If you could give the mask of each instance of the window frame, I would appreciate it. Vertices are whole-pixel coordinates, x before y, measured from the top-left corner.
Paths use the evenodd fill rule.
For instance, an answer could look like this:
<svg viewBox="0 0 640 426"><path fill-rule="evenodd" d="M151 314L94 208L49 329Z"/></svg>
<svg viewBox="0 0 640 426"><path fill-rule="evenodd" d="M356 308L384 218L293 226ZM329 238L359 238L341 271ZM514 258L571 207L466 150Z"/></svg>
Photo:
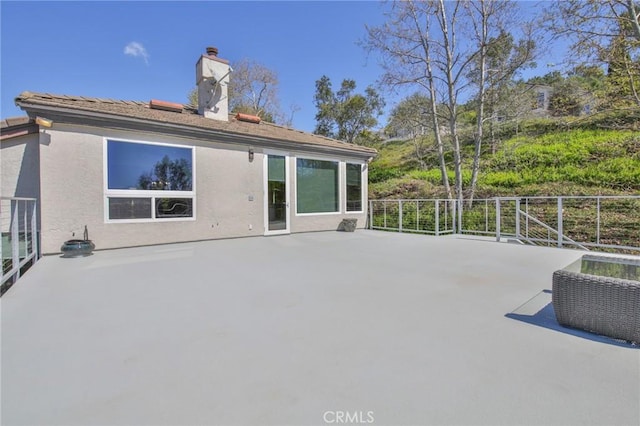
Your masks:
<svg viewBox="0 0 640 426"><path fill-rule="evenodd" d="M343 180L342 165L344 162L338 159L311 155L296 155L295 157L293 174L295 178L295 215L300 217L309 216L319 216L338 215L343 214L342 209L343 198L341 189L343 185ZM298 159L320 161L335 163L338 165L337 172L338 177L337 190L337 210L333 212L311 212L301 213L298 211L299 207L298 196Z"/></svg>
<svg viewBox="0 0 640 426"><path fill-rule="evenodd" d="M104 205L103 210L105 223L144 223L196 221L196 147L192 145L186 145L125 139L123 138L103 137L103 197ZM108 149L109 141L136 144L165 147L180 148L191 150L191 191L161 190L117 189L109 189L109 176ZM151 200L151 218L110 219L109 215L109 198L142 198ZM192 217L156 218L156 200L165 198L182 198L192 200Z"/></svg>
<svg viewBox="0 0 640 426"><path fill-rule="evenodd" d="M546 92L540 89L537 93L536 101L537 105L537 109L545 109L545 107L547 96Z"/></svg>
<svg viewBox="0 0 640 426"><path fill-rule="evenodd" d="M364 175L365 167L365 163L345 161L344 164L344 213L347 214L360 214L364 213L365 195ZM348 165L353 165L360 166L360 198L361 210L348 210L348 173Z"/></svg>

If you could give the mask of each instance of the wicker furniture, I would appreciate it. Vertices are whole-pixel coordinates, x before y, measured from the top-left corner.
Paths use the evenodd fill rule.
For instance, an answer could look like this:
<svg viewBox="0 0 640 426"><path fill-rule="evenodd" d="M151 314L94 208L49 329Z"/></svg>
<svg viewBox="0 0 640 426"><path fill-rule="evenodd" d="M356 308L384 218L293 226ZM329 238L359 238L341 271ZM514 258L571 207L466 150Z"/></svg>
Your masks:
<svg viewBox="0 0 640 426"><path fill-rule="evenodd" d="M640 343L640 259L628 259L586 255L562 270L554 272L553 281L552 302L559 325L581 329L619 339Z"/></svg>

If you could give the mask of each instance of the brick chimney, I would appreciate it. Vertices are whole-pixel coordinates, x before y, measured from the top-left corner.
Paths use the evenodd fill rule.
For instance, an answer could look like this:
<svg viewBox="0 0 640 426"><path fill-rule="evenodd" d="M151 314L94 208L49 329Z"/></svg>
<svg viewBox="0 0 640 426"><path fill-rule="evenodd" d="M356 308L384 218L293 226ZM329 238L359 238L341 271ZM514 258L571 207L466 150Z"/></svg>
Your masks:
<svg viewBox="0 0 640 426"><path fill-rule="evenodd" d="M232 71L228 61L218 57L218 49L214 47L208 47L205 54L201 56L196 65L196 79L198 94L198 113L205 117L224 121L228 121L228 92L229 76Z"/></svg>

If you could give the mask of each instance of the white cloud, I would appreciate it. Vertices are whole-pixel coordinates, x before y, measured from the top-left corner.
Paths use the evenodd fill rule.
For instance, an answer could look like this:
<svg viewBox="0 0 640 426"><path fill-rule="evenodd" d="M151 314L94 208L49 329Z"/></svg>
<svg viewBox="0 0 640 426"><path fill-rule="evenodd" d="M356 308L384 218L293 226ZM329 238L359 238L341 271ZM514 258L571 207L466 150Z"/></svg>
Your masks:
<svg viewBox="0 0 640 426"><path fill-rule="evenodd" d="M148 64L149 55L144 46L140 43L135 41L127 44L124 49L124 54L135 57L140 57L144 59L144 61Z"/></svg>

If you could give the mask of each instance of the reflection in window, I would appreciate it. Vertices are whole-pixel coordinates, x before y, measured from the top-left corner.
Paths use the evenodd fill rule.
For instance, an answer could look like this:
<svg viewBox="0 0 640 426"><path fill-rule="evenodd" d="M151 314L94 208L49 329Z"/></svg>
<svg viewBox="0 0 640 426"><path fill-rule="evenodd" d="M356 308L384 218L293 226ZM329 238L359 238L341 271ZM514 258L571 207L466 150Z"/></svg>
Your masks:
<svg viewBox="0 0 640 426"><path fill-rule="evenodd" d="M193 200L189 198L155 198L156 212L156 218L193 217L192 210Z"/></svg>
<svg viewBox="0 0 640 426"><path fill-rule="evenodd" d="M314 213L339 212L339 183L338 162L298 158L296 165L296 196L297 213Z"/></svg>
<svg viewBox="0 0 640 426"><path fill-rule="evenodd" d="M107 165L108 169L108 189L192 191L192 148L124 142L110 140L107 147L108 155Z"/></svg>
<svg viewBox="0 0 640 426"><path fill-rule="evenodd" d="M194 147L189 147L149 144L107 140L106 145L107 155L105 167L107 172L106 187L108 220L120 220L193 218L193 155Z"/></svg>
<svg viewBox="0 0 640 426"><path fill-rule="evenodd" d="M123 198L109 197L109 219L148 219L152 218L151 202L151 198Z"/></svg>
<svg viewBox="0 0 640 426"><path fill-rule="evenodd" d="M358 212L362 211L362 166L359 164L350 164L346 163L346 176L347 186L346 184L347 201L346 210L352 212Z"/></svg>

